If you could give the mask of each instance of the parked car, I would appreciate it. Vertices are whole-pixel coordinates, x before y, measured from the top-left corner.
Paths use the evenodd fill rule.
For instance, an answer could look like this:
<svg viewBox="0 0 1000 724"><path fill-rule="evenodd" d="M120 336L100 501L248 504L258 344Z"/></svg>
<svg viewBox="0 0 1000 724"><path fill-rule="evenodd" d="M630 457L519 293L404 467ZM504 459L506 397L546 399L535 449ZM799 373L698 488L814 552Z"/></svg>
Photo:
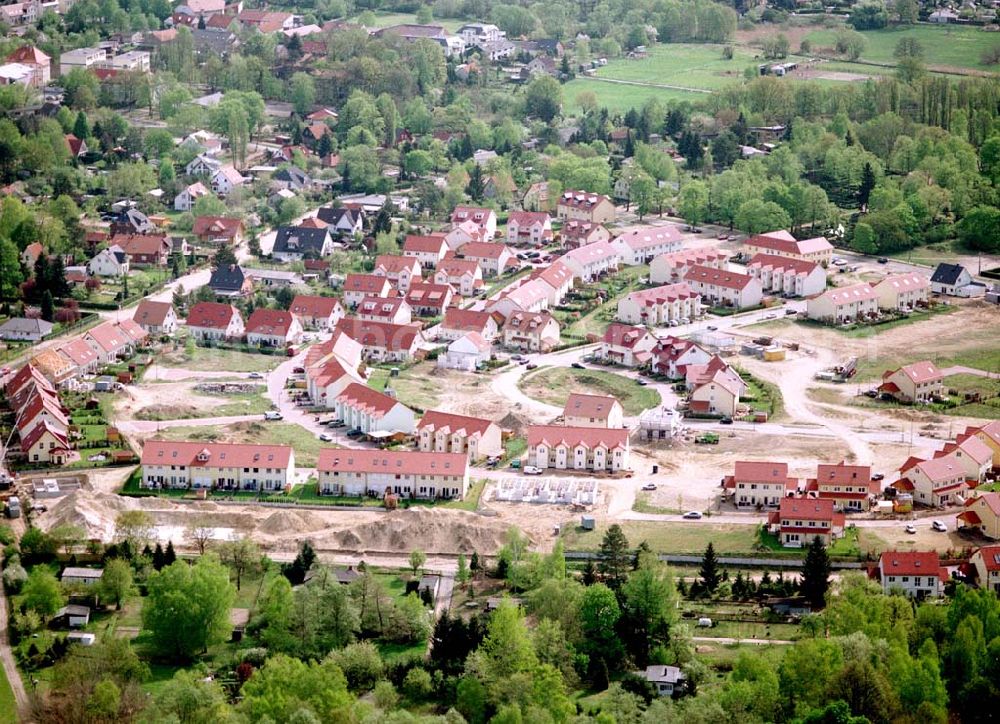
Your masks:
<svg viewBox="0 0 1000 724"><path fill-rule="evenodd" d="M304 374L305 370L304 367L298 366L293 368L293 374Z"/></svg>
<svg viewBox="0 0 1000 724"><path fill-rule="evenodd" d="M717 331L718 327L714 325L710 325L706 327L708 331Z"/></svg>
<svg viewBox="0 0 1000 724"><path fill-rule="evenodd" d="M876 261L880 264L887 264L890 260L886 257L879 257Z"/></svg>
<svg viewBox="0 0 1000 724"><path fill-rule="evenodd" d="M319 440L325 442L333 442L333 437L327 433L321 433L317 436Z"/></svg>
<svg viewBox="0 0 1000 724"><path fill-rule="evenodd" d="M787 308L785 310L785 315L791 316L797 314L797 311L793 309Z"/></svg>
<svg viewBox="0 0 1000 724"><path fill-rule="evenodd" d="M689 511L683 515L683 518L691 520L701 519L703 517L701 512L697 511Z"/></svg>
<svg viewBox="0 0 1000 724"><path fill-rule="evenodd" d="M584 365L579 362L573 362L571 365L572 368L577 369L585 369Z"/></svg>
<svg viewBox="0 0 1000 724"><path fill-rule="evenodd" d="M278 411L268 411L264 413L264 419L270 421L275 421L283 419L283 415Z"/></svg>
<svg viewBox="0 0 1000 724"><path fill-rule="evenodd" d="M880 481L884 479L885 475L881 473L877 473L872 475L872 480L876 481Z"/></svg>
<svg viewBox="0 0 1000 724"><path fill-rule="evenodd" d="M904 529L907 534L916 534L916 529L915 525L911 524L907 524Z"/></svg>
<svg viewBox="0 0 1000 724"><path fill-rule="evenodd" d="M534 466L529 466L524 467L522 471L525 475L540 475L544 472L541 468Z"/></svg>
<svg viewBox="0 0 1000 724"><path fill-rule="evenodd" d="M535 363L529 363L525 366L527 370L532 370L537 369L538 365Z"/></svg>
<svg viewBox="0 0 1000 724"><path fill-rule="evenodd" d="M733 420L730 416L725 416L720 419L720 424L725 425L729 425L733 424Z"/></svg>
<svg viewBox="0 0 1000 724"><path fill-rule="evenodd" d="M644 485L640 488L644 491L655 491L657 488L656 484L652 483L648 483Z"/></svg>
<svg viewBox="0 0 1000 724"><path fill-rule="evenodd" d="M845 266L849 263L845 258L837 257L832 260L833 265L840 267Z"/></svg>
<svg viewBox="0 0 1000 724"><path fill-rule="evenodd" d="M640 386L647 386L649 383L645 380L640 378L636 380L636 383Z"/></svg>
<svg viewBox="0 0 1000 724"><path fill-rule="evenodd" d="M262 373L256 372L251 372L248 376L249 379L262 379L263 377Z"/></svg>
<svg viewBox="0 0 1000 724"><path fill-rule="evenodd" d="M944 522L938 520L934 520L931 525L932 529L939 532L947 532L947 527Z"/></svg>

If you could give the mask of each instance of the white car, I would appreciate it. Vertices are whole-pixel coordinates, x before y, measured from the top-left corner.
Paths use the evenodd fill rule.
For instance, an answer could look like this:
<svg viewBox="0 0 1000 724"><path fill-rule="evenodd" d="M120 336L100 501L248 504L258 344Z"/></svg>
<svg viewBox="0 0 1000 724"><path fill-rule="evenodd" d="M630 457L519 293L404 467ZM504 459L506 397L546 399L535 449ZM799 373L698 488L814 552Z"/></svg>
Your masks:
<svg viewBox="0 0 1000 724"><path fill-rule="evenodd" d="M916 534L917 531L915 525L911 524L907 524L904 529L907 534Z"/></svg>
<svg viewBox="0 0 1000 724"><path fill-rule="evenodd" d="M262 379L263 377L262 373L256 372L251 372L248 376L249 379Z"/></svg>
<svg viewBox="0 0 1000 724"><path fill-rule="evenodd" d="M264 413L264 419L269 421L273 421L282 420L283 416L281 412L275 411L268 411Z"/></svg>
<svg viewBox="0 0 1000 724"><path fill-rule="evenodd" d="M683 515L683 519L694 520L698 520L703 517L701 512L697 511L689 511Z"/></svg>
<svg viewBox="0 0 1000 724"><path fill-rule="evenodd" d="M934 520L931 526L933 530L940 532L947 532L947 526L942 521L938 520Z"/></svg>
<svg viewBox="0 0 1000 724"><path fill-rule="evenodd" d="M523 469L523 473L526 475L540 475L544 472L541 468L534 466L525 466Z"/></svg>
<svg viewBox="0 0 1000 724"><path fill-rule="evenodd" d="M847 260L843 258L838 257L833 259L832 263L837 266L840 267L844 266L848 264Z"/></svg>
<svg viewBox="0 0 1000 724"><path fill-rule="evenodd" d="M330 435L326 433L322 433L318 435L318 439L321 441L326 442L332 442L334 438Z"/></svg>

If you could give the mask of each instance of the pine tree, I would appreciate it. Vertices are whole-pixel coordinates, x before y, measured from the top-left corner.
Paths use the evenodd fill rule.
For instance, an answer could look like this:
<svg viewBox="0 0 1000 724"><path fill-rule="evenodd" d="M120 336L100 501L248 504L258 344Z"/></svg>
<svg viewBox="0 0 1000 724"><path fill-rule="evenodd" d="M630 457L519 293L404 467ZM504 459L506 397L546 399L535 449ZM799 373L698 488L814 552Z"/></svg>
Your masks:
<svg viewBox="0 0 1000 724"><path fill-rule="evenodd" d="M171 275L173 279L179 278L181 274L179 263L179 256L175 254L171 256Z"/></svg>
<svg viewBox="0 0 1000 724"><path fill-rule="evenodd" d="M606 533L601 543L599 551L599 570L610 588L615 589L619 588L625 581L630 562L628 541L619 525L613 524Z"/></svg>
<svg viewBox="0 0 1000 724"><path fill-rule="evenodd" d="M44 321L52 322L54 318L54 303L52 294L47 288L42 292L41 303L41 316Z"/></svg>
<svg viewBox="0 0 1000 724"><path fill-rule="evenodd" d="M171 540L169 540L167 547L164 552L164 565L168 566L174 563L177 559L177 557Z"/></svg>
<svg viewBox="0 0 1000 724"><path fill-rule="evenodd" d="M459 554L457 565L456 580L460 583L464 583L469 580L470 574L466 561L465 554Z"/></svg>
<svg viewBox="0 0 1000 724"><path fill-rule="evenodd" d="M582 576L582 583L586 586L594 585L597 581L597 571L593 561L593 559L587 559Z"/></svg>
<svg viewBox="0 0 1000 724"><path fill-rule="evenodd" d="M805 558L801 583L801 592L814 608L818 609L824 606L826 595L830 585L829 577L830 571L830 563L828 554L822 541L817 535L810 544Z"/></svg>
<svg viewBox="0 0 1000 724"><path fill-rule="evenodd" d="M473 574L480 570L481 565L479 555L477 551L473 551L470 560L470 565L469 563L470 570Z"/></svg>
<svg viewBox="0 0 1000 724"><path fill-rule="evenodd" d="M90 137L91 132L89 123L86 115L83 111L79 111L76 117L73 128L73 135L79 139L84 140Z"/></svg>
<svg viewBox="0 0 1000 724"><path fill-rule="evenodd" d="M65 267L61 255L57 254L51 258L48 270L48 285L55 298L63 298L69 295L71 291L65 275Z"/></svg>
<svg viewBox="0 0 1000 724"><path fill-rule="evenodd" d="M342 192L349 192L351 189L350 168L349 165L345 164L343 168L341 182L341 188Z"/></svg>
<svg viewBox="0 0 1000 724"><path fill-rule="evenodd" d="M484 181L481 167L476 163L470 172L469 181L466 190L468 194L474 201L479 202L483 199L485 191L485 181Z"/></svg>
<svg viewBox="0 0 1000 724"><path fill-rule="evenodd" d="M858 190L858 198L859 204L862 208L866 208L869 201L870 195L876 184L876 180L874 171L870 163L866 162L863 168L861 183Z"/></svg>
<svg viewBox="0 0 1000 724"><path fill-rule="evenodd" d="M630 130L627 134L626 141L623 152L624 157L629 158L633 157L635 153L635 148L634 141Z"/></svg>
<svg viewBox="0 0 1000 724"><path fill-rule="evenodd" d="M713 544L710 542L706 548L703 558L700 571L700 579L705 589L710 593L714 593L720 582L720 575L718 569L718 565Z"/></svg>
<svg viewBox="0 0 1000 724"><path fill-rule="evenodd" d="M166 564L164 551L160 543L158 542L153 553L152 560L152 565L155 570L160 571Z"/></svg>

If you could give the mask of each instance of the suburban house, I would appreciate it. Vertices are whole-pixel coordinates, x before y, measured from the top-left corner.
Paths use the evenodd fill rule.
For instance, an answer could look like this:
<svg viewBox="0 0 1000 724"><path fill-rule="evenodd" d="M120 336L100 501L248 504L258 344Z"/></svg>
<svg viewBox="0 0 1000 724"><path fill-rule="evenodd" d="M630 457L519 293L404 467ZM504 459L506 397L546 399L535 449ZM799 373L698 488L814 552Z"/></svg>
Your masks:
<svg viewBox="0 0 1000 724"><path fill-rule="evenodd" d="M741 309L759 306L763 298L763 288L759 280L749 275L691 264L683 279L691 289L713 305Z"/></svg>
<svg viewBox="0 0 1000 724"><path fill-rule="evenodd" d="M203 244L227 246L235 246L241 244L244 238L244 225L242 219L216 216L200 216L195 218L192 233Z"/></svg>
<svg viewBox="0 0 1000 724"><path fill-rule="evenodd" d="M653 686L658 696L663 697L673 697L680 694L684 688L685 676L681 669L675 666L665 665L648 665L644 671L635 672L637 676L645 680Z"/></svg>
<svg viewBox="0 0 1000 724"><path fill-rule="evenodd" d="M965 502L964 509L957 517L959 526L974 530L984 537L994 540L1000 540L1000 493L994 492L985 492L969 498Z"/></svg>
<svg viewBox="0 0 1000 724"><path fill-rule="evenodd" d="M97 354L91 346L82 338L78 338L60 347L59 351L70 361L72 368L77 375L91 374L97 371L101 365L100 361Z"/></svg>
<svg viewBox="0 0 1000 724"><path fill-rule="evenodd" d="M846 324L874 316L878 314L878 297L874 289L867 283L858 283L853 285L831 288L818 295L807 300L807 315L809 319L834 324Z"/></svg>
<svg viewBox="0 0 1000 724"><path fill-rule="evenodd" d="M559 234L560 241L564 249L575 249L593 243L601 241L610 241L611 237L610 233L602 224L574 219L569 219L564 222Z"/></svg>
<svg viewBox="0 0 1000 724"><path fill-rule="evenodd" d="M453 226L452 229L444 234L444 239L450 250L457 251L467 244L474 242L485 243L483 231L474 221L468 220Z"/></svg>
<svg viewBox="0 0 1000 724"><path fill-rule="evenodd" d="M354 496L360 497L368 495L381 496L388 493L408 499L462 498L467 493L469 485L468 463L465 454L409 451L395 451L327 448L320 451L317 465L318 490L321 495Z"/></svg>
<svg viewBox="0 0 1000 724"><path fill-rule="evenodd" d="M68 566L60 573L60 581L64 584L94 585L101 581L103 573L103 569Z"/></svg>
<svg viewBox="0 0 1000 724"><path fill-rule="evenodd" d="M937 598L944 594L944 586L949 577L946 569L940 565L938 553L934 551L886 551L881 553L877 569L877 574L884 592L888 594L895 590L901 590L907 597L919 600L927 598Z"/></svg>
<svg viewBox="0 0 1000 724"><path fill-rule="evenodd" d="M1000 594L1000 546L993 545L980 547L970 557L969 561L971 566L975 571L979 587Z"/></svg>
<svg viewBox="0 0 1000 724"><path fill-rule="evenodd" d="M915 403L927 403L938 397L942 397L945 393L943 381L944 376L934 363L927 360L904 366L898 369L884 372L882 376L882 382L877 389L881 392L890 395L897 401L910 404Z"/></svg>
<svg viewBox="0 0 1000 724"><path fill-rule="evenodd" d="M965 476L971 487L978 485L986 480L986 475L992 468L992 451L988 445L975 436L961 436L959 441L946 443L942 450L936 451L933 457L937 458L950 457L957 461L963 469Z"/></svg>
<svg viewBox="0 0 1000 724"><path fill-rule="evenodd" d="M283 226L278 228L275 239L272 254L276 259L287 262L301 260L305 258L323 258L331 254L334 248L331 234L328 227L320 228Z"/></svg>
<svg viewBox="0 0 1000 724"><path fill-rule="evenodd" d="M552 315L547 312L514 311L507 318L502 330L502 343L506 348L532 352L546 352L560 343L560 328L558 323Z"/></svg>
<svg viewBox="0 0 1000 724"><path fill-rule="evenodd" d="M624 415L621 403L615 398L610 396L585 394L572 392L569 396L564 406L563 415L564 424L569 427L619 428L623 426Z"/></svg>
<svg viewBox="0 0 1000 724"><path fill-rule="evenodd" d="M788 465L784 462L775 462L737 461L734 466L734 473L723 478L723 485L727 492L732 494L734 503L740 508L755 507L777 507L784 498L795 495L798 488L798 480L788 475Z"/></svg>
<svg viewBox="0 0 1000 724"><path fill-rule="evenodd" d="M476 332L468 332L450 343L444 353L439 355L437 359L437 366L442 368L470 372L474 372L488 362L492 356L492 344Z"/></svg>
<svg viewBox="0 0 1000 724"><path fill-rule="evenodd" d="M94 350L100 364L110 364L133 353L138 346L149 334L131 319L124 319L119 321L106 321L94 327L84 334L82 339Z"/></svg>
<svg viewBox="0 0 1000 724"><path fill-rule="evenodd" d="M574 277L584 282L592 282L604 275L616 272L621 264L621 255L619 251L611 242L600 241L569 251L559 259L573 272Z"/></svg>
<svg viewBox="0 0 1000 724"><path fill-rule="evenodd" d="M366 360L383 361L408 361L417 356L423 337L420 323L404 324L395 324L380 322L373 322L346 317L339 321L335 329L344 333L363 346L363 355Z"/></svg>
<svg viewBox="0 0 1000 724"><path fill-rule="evenodd" d="M263 347L284 347L292 344L296 344L301 340L303 332L302 326L297 317L289 311L261 308L256 308L246 322L246 336L248 345Z"/></svg>
<svg viewBox="0 0 1000 724"><path fill-rule="evenodd" d="M713 356L693 341L672 336L659 339L652 351L651 371L655 374L661 375L673 380L686 378L686 368L691 365L707 365Z"/></svg>
<svg viewBox="0 0 1000 724"><path fill-rule="evenodd" d="M701 316L701 297L686 284L682 282L633 292L618 301L616 320L629 324L642 324L649 327L666 325L683 319L689 321Z"/></svg>
<svg viewBox="0 0 1000 724"><path fill-rule="evenodd" d="M482 241L490 242L496 234L497 228L497 214L491 209L478 207L458 206L452 211L451 220L453 227L468 221L472 222L480 229Z"/></svg>
<svg viewBox="0 0 1000 724"><path fill-rule="evenodd" d="M372 274L351 273L347 275L343 285L343 292L344 302L350 307L354 307L367 297L388 297L394 294L393 287L390 281L384 276L379 276Z"/></svg>
<svg viewBox="0 0 1000 724"><path fill-rule="evenodd" d="M727 417L732 418L737 416L740 398L746 393L747 385L737 373L718 357L714 357L706 366L691 365L686 368L686 384L690 390L688 409L692 415Z"/></svg>
<svg viewBox="0 0 1000 724"><path fill-rule="evenodd" d="M843 462L837 464L818 464L816 478L806 480L805 488L806 496L833 500L837 509L849 512L867 511L881 492L881 482L872 479L871 468L866 465L850 465Z"/></svg>
<svg viewBox="0 0 1000 724"><path fill-rule="evenodd" d="M412 320L412 309L405 299L401 297L389 297L385 298L375 297L366 297L358 305L355 310L356 317L364 321L385 322L393 324L409 324Z"/></svg>
<svg viewBox="0 0 1000 724"><path fill-rule="evenodd" d="M708 249L688 249L659 255L652 259L650 263L650 282L660 284L675 283L682 280L692 265L723 270L728 269L728 261L729 255L725 252Z"/></svg>
<svg viewBox="0 0 1000 724"><path fill-rule="evenodd" d="M113 245L104 249L91 258L87 265L87 270L90 275L105 277L123 277L129 273L129 258L121 247Z"/></svg>
<svg viewBox="0 0 1000 724"><path fill-rule="evenodd" d="M174 210L179 211L191 211L198 199L209 196L212 192L200 181L195 181L184 188L174 197Z"/></svg>
<svg viewBox="0 0 1000 724"><path fill-rule="evenodd" d="M747 270L750 275L759 280L764 291L786 296L805 297L820 294L826 289L827 276L825 268L816 262L801 259L765 254L756 254L747 265Z"/></svg>
<svg viewBox="0 0 1000 724"><path fill-rule="evenodd" d="M813 262L819 264L825 268L829 266L832 260L833 246L823 237L818 237L802 240L797 240L787 231L781 230L752 236L744 241L743 250L743 256L751 258L758 254L773 255Z"/></svg>
<svg viewBox="0 0 1000 724"><path fill-rule="evenodd" d="M448 246L443 235L431 235L427 236L415 235L407 235L404 240L403 251L403 256L416 258L424 269L434 269L445 257L448 251Z"/></svg>
<svg viewBox="0 0 1000 724"><path fill-rule="evenodd" d="M39 318L14 317L7 320L0 327L0 339L15 341L37 342L52 332L53 324Z"/></svg>
<svg viewBox="0 0 1000 724"><path fill-rule="evenodd" d="M78 455L67 438L65 431L57 428L48 422L40 422L31 428L20 429L20 449L26 460L33 463L51 463L57 465L62 465L77 459Z"/></svg>
<svg viewBox="0 0 1000 724"><path fill-rule="evenodd" d="M770 530L777 535L780 543L786 547L807 547L818 536L825 546L844 535L845 515L834 510L834 500L827 499L785 498L781 499L778 511L771 512L768 519Z"/></svg>
<svg viewBox="0 0 1000 724"><path fill-rule="evenodd" d="M532 425L527 427L528 464L545 470L549 468L577 470L596 472L615 472L629 469L629 430L622 428L605 428Z"/></svg>
<svg viewBox="0 0 1000 724"><path fill-rule="evenodd" d="M620 253L623 265L634 266L648 263L654 258L663 254L676 252L681 249L682 238L678 228L674 225L666 226L647 226L635 228L625 232L615 238L612 243Z"/></svg>
<svg viewBox="0 0 1000 724"><path fill-rule="evenodd" d="M476 261L469 259L448 258L440 261L437 265L433 278L435 284L447 284L451 286L463 297L470 297L476 294L478 290L483 289L483 274L482 269Z"/></svg>
<svg viewBox="0 0 1000 724"><path fill-rule="evenodd" d="M349 430L359 430L367 434L379 432L391 434L400 433L411 435L415 429L415 413L397 400L362 383L353 383L346 386L335 399L334 408L337 418L343 421Z"/></svg>
<svg viewBox="0 0 1000 724"><path fill-rule="evenodd" d="M28 67L31 71L29 85L40 88L49 84L51 76L51 58L47 55L32 45L23 45L12 52L4 59L9 63L17 63Z"/></svg>
<svg viewBox="0 0 1000 724"><path fill-rule="evenodd" d="M348 384L364 381L359 371L362 365L363 350L360 344L343 333L335 333L329 340L308 347L303 363L308 393L314 404L332 407L335 399Z"/></svg>
<svg viewBox="0 0 1000 724"><path fill-rule="evenodd" d="M222 166L222 162L212 155L203 153L198 155L187 164L185 168L185 174L189 176L210 176Z"/></svg>
<svg viewBox="0 0 1000 724"><path fill-rule="evenodd" d="M372 274L378 276L387 278L398 291L405 294L413 283L418 282L422 279L422 270L420 262L412 257L397 255L379 255L376 259Z"/></svg>
<svg viewBox="0 0 1000 724"><path fill-rule="evenodd" d="M271 176L270 183L273 188L295 191L301 191L311 186L313 181L306 172L295 166L290 165L280 169Z"/></svg>
<svg viewBox="0 0 1000 724"><path fill-rule="evenodd" d="M233 190L246 184L249 180L241 174L230 164L220 166L211 174L211 184L213 191L219 195L224 197L229 195Z"/></svg>
<svg viewBox="0 0 1000 724"><path fill-rule="evenodd" d="M416 426L415 438L418 449L423 452L457 453L466 454L471 462L489 457L503 455L502 431L497 424L489 420L432 410L425 413Z"/></svg>
<svg viewBox="0 0 1000 724"><path fill-rule="evenodd" d="M241 339L245 333L244 321L239 311L231 304L212 302L199 302L192 306L188 313L186 324L190 335L195 339L201 341L215 340L220 341Z"/></svg>
<svg viewBox="0 0 1000 724"><path fill-rule="evenodd" d="M178 319L172 304L168 302L160 302L143 299L139 303L133 316L133 320L150 334L163 334L170 335L177 331Z"/></svg>
<svg viewBox="0 0 1000 724"><path fill-rule="evenodd" d="M544 282L550 287L548 302L549 306L558 306L574 286L574 277L572 269L560 260L557 260L543 270L534 272L533 277Z"/></svg>
<svg viewBox="0 0 1000 724"><path fill-rule="evenodd" d="M344 236L352 236L363 233L364 215L362 211L346 207L322 207L317 210L317 218L324 222L330 230Z"/></svg>
<svg viewBox="0 0 1000 724"><path fill-rule="evenodd" d="M546 212L520 211L511 211L508 217L507 226L507 243L512 246L523 245L543 246L552 242L553 236L551 219Z"/></svg>
<svg viewBox="0 0 1000 724"><path fill-rule="evenodd" d="M129 259L130 267L148 267L152 266L161 267L165 266L172 249L172 245L164 235L114 235L111 241L111 246L117 246L123 250Z"/></svg>
<svg viewBox="0 0 1000 724"><path fill-rule="evenodd" d="M597 354L603 361L631 368L640 367L648 363L652 356L652 351L657 343L657 339L644 327L640 327L614 322L609 325L602 339L601 346Z"/></svg>
<svg viewBox="0 0 1000 724"><path fill-rule="evenodd" d="M512 263L517 264L514 253L505 245L498 243L473 241L463 245L457 253L461 258L475 261L480 267L484 277L491 277L498 276L505 272Z"/></svg>
<svg viewBox="0 0 1000 724"><path fill-rule="evenodd" d="M444 318L438 330L439 339L454 341L469 332L475 332L487 341L493 341L499 334L499 328L502 317L498 314L485 311L476 311L452 307L446 310Z"/></svg>
<svg viewBox="0 0 1000 724"><path fill-rule="evenodd" d="M963 502L964 497L970 488L964 466L954 457L949 455L928 460L912 458L906 461L900 470L900 479L892 485L900 492L911 493L915 502L934 507L943 507Z"/></svg>
<svg viewBox="0 0 1000 724"><path fill-rule="evenodd" d="M970 273L960 264L940 263L935 269L930 279L930 285L932 293L960 297L973 297L985 295L986 286L974 281Z"/></svg>
<svg viewBox="0 0 1000 724"><path fill-rule="evenodd" d="M430 282L414 282L410 287L405 297L407 303L418 316L427 317L436 317L443 316L444 312L452 302L453 290L449 284L438 284Z"/></svg>
<svg viewBox="0 0 1000 724"><path fill-rule="evenodd" d="M253 280L237 263L215 267L212 271L208 285L217 297L229 298L249 296L253 290Z"/></svg>
<svg viewBox="0 0 1000 724"><path fill-rule="evenodd" d="M562 193L557 202L556 212L558 220L576 220L598 224L602 224L615 220L616 210L613 201L606 196L582 191L567 190Z"/></svg>
<svg viewBox="0 0 1000 724"><path fill-rule="evenodd" d="M552 288L539 278L529 278L508 291L487 306L488 311L497 312L504 316L508 317L515 312L541 312L548 309L550 297L552 296Z"/></svg>
<svg viewBox="0 0 1000 724"><path fill-rule="evenodd" d="M142 470L141 487L158 489L163 488L238 490L251 491L281 491L291 486L295 468L293 447L286 445L266 445L187 441L151 440L144 443L140 462Z"/></svg>
<svg viewBox="0 0 1000 724"><path fill-rule="evenodd" d="M303 328L325 331L332 330L338 321L345 316L345 311L337 298L312 295L300 295L294 297L288 311L298 318Z"/></svg>
<svg viewBox="0 0 1000 724"><path fill-rule="evenodd" d="M890 275L872 286L878 298L878 308L883 309L908 310L927 304L929 291L931 284L927 277L915 272Z"/></svg>
<svg viewBox="0 0 1000 724"><path fill-rule="evenodd" d="M992 465L995 468L1000 468L1000 420L994 420L980 427L967 427L965 431L956 439L960 440L967 436L975 436L991 448L993 456Z"/></svg>

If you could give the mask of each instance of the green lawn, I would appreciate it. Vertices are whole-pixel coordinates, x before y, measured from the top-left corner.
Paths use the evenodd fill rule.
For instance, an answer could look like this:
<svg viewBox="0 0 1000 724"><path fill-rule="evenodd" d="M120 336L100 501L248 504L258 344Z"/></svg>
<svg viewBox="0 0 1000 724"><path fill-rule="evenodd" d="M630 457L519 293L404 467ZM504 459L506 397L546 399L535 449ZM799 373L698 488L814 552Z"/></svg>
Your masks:
<svg viewBox="0 0 1000 724"><path fill-rule="evenodd" d="M137 420L166 420L237 416L242 415L261 414L273 408L269 398L258 392L225 395L221 394L199 393L225 400L222 404L210 407L186 405L153 405L142 408L134 415Z"/></svg>
<svg viewBox="0 0 1000 724"><path fill-rule="evenodd" d="M772 639L777 640L793 640L799 637L799 626L790 624L738 621L719 621L713 618L714 625L710 628L696 628L696 635L700 637L746 639L752 638L762 640ZM710 616L709 611L704 614Z"/></svg>
<svg viewBox="0 0 1000 724"><path fill-rule="evenodd" d="M664 102L672 100L702 101L708 98L707 94L699 92L670 90L651 86L619 84L579 76L563 85L563 94L565 101L566 113L571 114L578 113L580 108L577 98L581 93L592 92L596 96L598 107L606 107L612 112L624 112L632 108L639 109L652 97Z"/></svg>
<svg viewBox="0 0 1000 724"><path fill-rule="evenodd" d="M940 369L952 366L965 366L991 372L1000 372L1000 349L995 340L983 338L978 346L955 351L944 349L933 355L933 361ZM918 361L924 357L914 357L913 352L903 346L891 349L879 348L879 356L865 357L859 360L856 377L857 381L868 381L880 379L883 372ZM953 378L946 378L946 385Z"/></svg>
<svg viewBox="0 0 1000 724"><path fill-rule="evenodd" d="M784 414L783 399L780 389L776 385L757 378L743 370L736 369L748 386L746 397L742 399L748 402L753 409L767 412L769 421L780 417Z"/></svg>
<svg viewBox="0 0 1000 724"><path fill-rule="evenodd" d="M996 71L998 67L981 64L981 57L984 51L1000 44L1000 37L971 26L964 27L951 25L939 26L927 24L906 28L893 28L863 32L867 46L860 59L865 61L895 65L893 52L900 38L915 38L921 45L924 52L925 62L930 66ZM834 47L837 30L815 30L806 37L812 42L814 50Z"/></svg>
<svg viewBox="0 0 1000 724"><path fill-rule="evenodd" d="M670 43L649 46L646 58L622 58L610 60L606 66L597 69L596 77L686 88L712 90L743 81L745 68L754 63L754 53L749 50L737 47L731 60L722 57L723 45Z"/></svg>
<svg viewBox="0 0 1000 724"><path fill-rule="evenodd" d="M252 354L238 351L199 347L195 347L190 354L186 352L166 355L157 359L157 363L166 367L174 367L198 371L261 372L268 372L285 359L279 355Z"/></svg>
<svg viewBox="0 0 1000 724"><path fill-rule="evenodd" d="M16 724L17 720L14 693L4 671L0 668L0 724Z"/></svg>
<svg viewBox="0 0 1000 724"><path fill-rule="evenodd" d="M382 392L387 386L395 390L398 398L406 404L425 410L436 408L440 400L439 393L441 385L430 373L435 369L435 365L432 361L407 367L400 365L400 374L396 377L390 377L390 370L386 368L372 368L368 382L369 386Z"/></svg>
<svg viewBox="0 0 1000 724"><path fill-rule="evenodd" d="M639 280L648 276L649 269L648 265L638 265L624 268L618 273L590 286L590 290L601 290L606 293L607 301L591 310L562 330L562 336L583 339L589 334L603 335L610 323L614 318L617 312L618 301L626 295L643 287Z"/></svg>
<svg viewBox="0 0 1000 724"><path fill-rule="evenodd" d="M291 445L295 452L295 462L297 467L315 467L320 449L333 446L319 441L317 437L298 425L278 422L249 422L223 426L187 426L166 429L157 434L158 439L177 440L195 440L265 444L278 444Z"/></svg>
<svg viewBox="0 0 1000 724"><path fill-rule="evenodd" d="M374 22L366 22L366 26L376 29L403 24L417 24L416 13L375 12L370 14L374 17ZM450 32L456 32L466 21L460 19L448 18L440 19L434 18L430 24L442 26ZM348 22L357 23L368 18L362 17L363 13L349 18Z"/></svg>
<svg viewBox="0 0 1000 724"><path fill-rule="evenodd" d="M607 395L617 398L622 405L626 415L634 416L646 409L658 406L661 401L659 393L654 389L639 385L632 379L610 372L599 370L579 369L564 367L544 367L523 377L519 385L522 392L536 400L559 407L563 407L571 392Z"/></svg>

